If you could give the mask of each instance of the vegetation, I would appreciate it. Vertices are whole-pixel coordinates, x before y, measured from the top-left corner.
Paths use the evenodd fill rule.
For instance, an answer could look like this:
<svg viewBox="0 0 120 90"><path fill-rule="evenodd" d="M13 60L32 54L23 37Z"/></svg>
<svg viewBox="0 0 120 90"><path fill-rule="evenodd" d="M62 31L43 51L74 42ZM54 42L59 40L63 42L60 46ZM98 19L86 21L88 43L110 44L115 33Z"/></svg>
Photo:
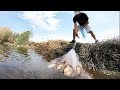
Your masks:
<svg viewBox="0 0 120 90"><path fill-rule="evenodd" d="M85 67L89 67L89 68L94 70L97 69L103 70L116 71L120 72L120 40L116 38L117 39L112 39L100 42L101 43L96 44L84 43L86 44L81 43L77 43L76 46L75 51L77 52L81 62L82 62ZM5 51L5 47L4 49L1 45L5 45L5 43L9 43L17 45L22 45L31 44L31 48L32 48L38 53L43 56L46 60L50 61L63 55L67 52L72 49L73 44L69 44L69 42L67 41L59 40L53 41L51 40L47 42L37 43L31 42L30 44L29 39L32 33L29 31L24 32L20 34L13 33L9 28L5 27L0 27L0 49L0 53L4 53L2 52ZM21 52L27 52L22 50L24 49L19 48L17 49L21 49ZM5 46L8 48L9 44L8 46Z"/></svg>
<svg viewBox="0 0 120 90"><path fill-rule="evenodd" d="M88 55L88 60L86 59L87 62L91 61L91 62L95 63L94 64L98 69L114 71L120 71L120 62L119 64L120 60L120 40L118 39L113 39L105 41L104 41L96 45L93 45L90 50L89 57Z"/></svg>
<svg viewBox="0 0 120 90"><path fill-rule="evenodd" d="M15 36L15 35L9 28L5 27L0 27L0 44L3 44L7 42L12 43L14 42Z"/></svg>
<svg viewBox="0 0 120 90"><path fill-rule="evenodd" d="M8 47L10 51L10 48L13 48L10 46L17 45L25 45L28 46L25 44L29 44L29 39L32 33L29 31L24 32L20 34L15 33L10 30L9 28L5 27L0 27L0 54L6 51L7 51Z"/></svg>
<svg viewBox="0 0 120 90"><path fill-rule="evenodd" d="M54 41L50 40L51 41L40 43L34 43L31 45L35 48L34 49L37 53L42 55L43 57L44 58L48 60L48 61L52 61L51 60L56 58L65 54L66 51L65 51L67 47L68 44L69 46L69 43L67 41L59 40Z"/></svg>
<svg viewBox="0 0 120 90"><path fill-rule="evenodd" d="M77 43L76 46L75 51L77 52L81 62L82 62L85 67L89 67L90 69L97 70L95 69L103 70L116 71L120 71L120 43L119 39L111 39L113 40L109 40L103 41L97 44L91 44L87 43L83 44L81 43ZM70 44L66 41L59 40L57 41L51 41L40 43L33 44L34 48L35 51L40 54L46 59L49 61L50 61L65 54L67 52L72 49L73 44Z"/></svg>
<svg viewBox="0 0 120 90"><path fill-rule="evenodd" d="M20 34L18 34L15 40L15 44L18 45L22 45L29 44L29 39L32 33L29 31L25 31L27 32L24 32Z"/></svg>

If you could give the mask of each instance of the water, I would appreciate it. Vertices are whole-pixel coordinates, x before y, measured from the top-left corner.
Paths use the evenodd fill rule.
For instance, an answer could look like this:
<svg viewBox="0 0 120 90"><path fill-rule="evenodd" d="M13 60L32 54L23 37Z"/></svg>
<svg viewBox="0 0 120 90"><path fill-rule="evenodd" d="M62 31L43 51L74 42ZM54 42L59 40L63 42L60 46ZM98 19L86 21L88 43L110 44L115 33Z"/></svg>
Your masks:
<svg viewBox="0 0 120 90"><path fill-rule="evenodd" d="M31 49L26 50L27 49L26 48L17 48L17 50L13 50L9 53L8 53L7 57L2 56L4 57L0 60L0 79L73 79L68 77L64 75L63 74L63 73L58 71L55 69L49 69L48 66L48 62L41 57L41 56L37 54ZM22 49L26 49L25 50L24 50ZM72 77L75 78L77 77Z"/></svg>
<svg viewBox="0 0 120 90"><path fill-rule="evenodd" d="M72 77L68 77L63 74L63 72L61 72L54 68L48 68L49 63L45 60L38 54L33 50L31 49L21 48L18 48L14 49L10 51L3 54L0 54L0 79L80 79L80 77L76 76ZM97 74L94 72L90 72L94 74L94 78L99 78L100 76L104 77L104 78L108 76L108 75L101 74ZM112 78L114 77L110 77L108 78Z"/></svg>

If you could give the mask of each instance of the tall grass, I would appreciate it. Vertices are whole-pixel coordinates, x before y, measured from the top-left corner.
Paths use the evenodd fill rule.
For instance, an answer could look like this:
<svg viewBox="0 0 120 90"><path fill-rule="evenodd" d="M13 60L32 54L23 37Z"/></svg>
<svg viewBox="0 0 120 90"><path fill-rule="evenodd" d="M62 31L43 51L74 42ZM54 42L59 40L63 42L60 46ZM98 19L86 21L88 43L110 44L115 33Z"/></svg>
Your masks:
<svg viewBox="0 0 120 90"><path fill-rule="evenodd" d="M65 50L66 50L68 44L70 44L66 41L60 40L53 41L51 40L47 42L37 43L33 43L34 45L33 44L34 49L37 53L42 55L44 59L47 59L47 61L51 61L51 60L61 56L65 54Z"/></svg>
<svg viewBox="0 0 120 90"><path fill-rule="evenodd" d="M76 46L75 50L79 56L80 60L83 64L84 66L90 68L88 69L99 70L104 70L115 71L119 71L120 73L120 40L116 38L115 39L111 39L109 40L103 41L97 44L83 43L85 44L79 43L77 43ZM67 42L61 41L49 41L44 43L40 43L34 44L34 48L36 52L40 54L46 59L49 61L54 60L54 59L59 57L63 55L72 48L73 45L71 46L72 45Z"/></svg>
<svg viewBox="0 0 120 90"><path fill-rule="evenodd" d="M19 34L12 32L10 28L6 27L0 27L0 44L8 43L8 42L12 44L19 45L24 45L29 43L29 39L32 34L30 31L22 32L24 33Z"/></svg>
<svg viewBox="0 0 120 90"><path fill-rule="evenodd" d="M12 32L9 28L5 27L0 27L0 43L2 44L6 42L13 42L13 37L14 37Z"/></svg>

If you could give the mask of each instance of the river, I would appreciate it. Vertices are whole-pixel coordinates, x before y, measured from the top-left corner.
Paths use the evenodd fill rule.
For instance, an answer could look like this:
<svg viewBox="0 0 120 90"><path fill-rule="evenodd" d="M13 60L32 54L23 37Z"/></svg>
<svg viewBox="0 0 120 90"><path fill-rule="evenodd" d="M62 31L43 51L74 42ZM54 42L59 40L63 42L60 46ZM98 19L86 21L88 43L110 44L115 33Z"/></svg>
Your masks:
<svg viewBox="0 0 120 90"><path fill-rule="evenodd" d="M43 59L41 55L37 54L34 50L30 49L22 48L16 48L8 52L1 54L0 55L0 79L79 79L81 78L77 76L73 77L69 77L65 76L62 72L57 71L57 70L52 68L48 68L48 61ZM97 72L96 73L92 71L93 72L89 71L93 75L95 79L113 79L120 78L119 76L115 76L111 75L101 74Z"/></svg>

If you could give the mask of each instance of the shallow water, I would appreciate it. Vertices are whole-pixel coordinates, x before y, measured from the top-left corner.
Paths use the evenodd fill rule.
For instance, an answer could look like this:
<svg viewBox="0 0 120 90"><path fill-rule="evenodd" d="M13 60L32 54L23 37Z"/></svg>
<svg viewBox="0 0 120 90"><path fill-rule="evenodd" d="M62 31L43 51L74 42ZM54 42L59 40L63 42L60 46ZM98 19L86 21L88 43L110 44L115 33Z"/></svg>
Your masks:
<svg viewBox="0 0 120 90"><path fill-rule="evenodd" d="M49 69L48 66L48 62L46 60L42 59L42 57L41 56L37 54L31 49L26 50L27 49L26 48L17 48L17 50L14 50L10 52L7 56L8 57L1 56L3 57L0 61L0 78L3 79L73 79L68 77L64 75L63 74L63 73L58 71L54 69ZM25 50L24 50L22 49L26 49ZM75 78L77 77L72 77ZM22 52L24 53L21 53Z"/></svg>
<svg viewBox="0 0 120 90"><path fill-rule="evenodd" d="M13 50L8 53L3 54L5 55L0 54L0 79L79 79L81 78L77 76L73 77L69 77L65 76L62 72L60 72L53 68L48 68L48 64L47 60L45 60L38 54L33 50L31 49L21 48L17 48ZM93 74L94 78L101 78L106 79L106 78L108 79L115 78L115 76L111 77L107 76L109 75L100 74L96 72L96 73L92 71L93 72L89 72ZM108 77L110 78L107 78Z"/></svg>

